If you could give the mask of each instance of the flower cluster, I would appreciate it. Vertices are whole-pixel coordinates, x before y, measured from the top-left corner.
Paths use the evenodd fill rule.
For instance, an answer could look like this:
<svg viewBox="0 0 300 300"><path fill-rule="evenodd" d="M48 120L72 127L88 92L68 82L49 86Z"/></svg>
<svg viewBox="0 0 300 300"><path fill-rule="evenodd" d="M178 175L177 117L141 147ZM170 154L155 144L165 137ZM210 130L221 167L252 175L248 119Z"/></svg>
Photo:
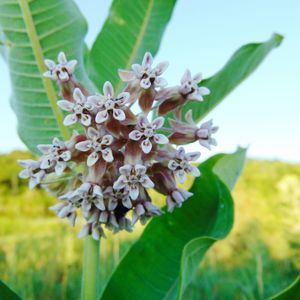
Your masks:
<svg viewBox="0 0 300 300"><path fill-rule="evenodd" d="M67 142L55 137L50 145L37 145L42 155L38 160L22 160L18 162L25 168L19 175L23 178L29 178L29 187L33 188L38 185L57 194L59 202L50 208L61 218L67 218L73 226L80 211L86 222L79 234L80 237L90 234L95 240L105 235L104 228L116 232L123 230L131 231L134 224L139 221L144 225L150 217L162 214L161 209L154 204L149 194L149 189L153 189L166 196L167 211L172 212L175 207L179 207L193 194L177 186L177 181L184 184L187 173L195 177L200 175L199 169L191 163L198 160L200 152L186 153L182 145L199 141L200 145L209 149L217 143L212 136L218 129L209 121L198 127L193 120L191 110L182 117L182 109L187 101L203 101L203 96L210 94L208 88L199 86L202 77L200 73L192 77L189 70L185 71L179 86L167 87L167 82L162 76L168 65L165 61L154 68L152 55L147 51L141 64L132 64L132 70L119 70L120 78L127 83L123 91L115 91L111 83L107 81L103 87L103 93L91 94L76 80L74 75L76 60L67 61L63 52L58 55L58 64L50 60L44 61L49 70L44 75L56 81L59 85L64 98L56 103L65 113L63 125L81 127L80 131L75 131ZM135 102L139 104L140 112L136 114L132 107ZM170 127L164 127L166 113L170 116L168 120ZM60 183L53 188L53 179ZM150 120L152 114L157 115Z"/></svg>

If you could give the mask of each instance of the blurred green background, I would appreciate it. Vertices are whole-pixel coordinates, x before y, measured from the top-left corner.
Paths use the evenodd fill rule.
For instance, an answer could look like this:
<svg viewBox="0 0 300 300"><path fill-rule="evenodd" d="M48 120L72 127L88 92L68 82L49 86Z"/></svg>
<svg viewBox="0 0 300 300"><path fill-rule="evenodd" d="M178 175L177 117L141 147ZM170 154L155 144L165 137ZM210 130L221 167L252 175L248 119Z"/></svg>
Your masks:
<svg viewBox="0 0 300 300"><path fill-rule="evenodd" d="M233 230L227 239L218 243L210 250L195 279L186 293L185 300L198 299L265 299L291 283L300 272L300 164L292 164L275 161L267 161L249 160L233 194L236 206L235 223ZM1 279L26 299L77 299L80 293L82 248L84 243L76 238L80 225L74 229L64 220L59 219L47 208L56 201L40 189L29 191L25 182L18 179L19 166L15 163L18 158L30 158L30 153L15 151L8 154L0 155L0 269ZM102 259L101 274L102 282L105 282L124 253L141 232L143 228L139 227L133 234L125 234L109 235L107 239L102 241L101 252Z"/></svg>

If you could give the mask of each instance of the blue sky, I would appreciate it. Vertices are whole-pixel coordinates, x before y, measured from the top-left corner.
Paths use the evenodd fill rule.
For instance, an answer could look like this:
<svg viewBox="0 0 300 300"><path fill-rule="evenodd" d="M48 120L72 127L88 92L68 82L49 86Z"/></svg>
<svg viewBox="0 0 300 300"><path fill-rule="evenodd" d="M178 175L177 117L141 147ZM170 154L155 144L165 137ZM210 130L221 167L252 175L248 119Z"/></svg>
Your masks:
<svg viewBox="0 0 300 300"><path fill-rule="evenodd" d="M300 162L300 98L299 94L300 80L300 0L255 0L243 1L235 0L221 1L179 0L177 4L171 21L166 31L159 51L156 57L155 61L168 60L171 64L165 76L170 84L176 84L187 66L194 73L201 71L205 77L211 76L223 66L236 49L245 43L268 40L273 32L277 32L285 36L283 44L271 53L255 73L238 87L226 100L213 111L207 119L211 118L221 127L216 136L219 144L212 153L223 151L232 151L239 145L245 146L249 145L249 156L256 158L278 159ZM15 149L26 149L16 134L16 120L8 102L10 92L9 73L4 63L0 58L0 79L1 101L0 136L1 140L0 152L6 152ZM89 30L86 38L87 44L91 45L108 13L110 1L104 0L76 0L78 4L89 23ZM191 145L189 149L195 149L197 145ZM204 151L204 157L210 154Z"/></svg>

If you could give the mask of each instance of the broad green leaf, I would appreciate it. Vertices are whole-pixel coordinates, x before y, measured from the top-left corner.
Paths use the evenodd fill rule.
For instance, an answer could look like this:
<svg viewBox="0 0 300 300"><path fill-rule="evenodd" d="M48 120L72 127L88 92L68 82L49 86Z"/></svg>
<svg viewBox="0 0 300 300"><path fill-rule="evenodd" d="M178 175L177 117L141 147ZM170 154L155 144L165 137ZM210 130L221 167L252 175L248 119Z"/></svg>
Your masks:
<svg viewBox="0 0 300 300"><path fill-rule="evenodd" d="M299 300L300 294L300 275L293 283L281 292L278 294L270 298L269 300Z"/></svg>
<svg viewBox="0 0 300 300"><path fill-rule="evenodd" d="M6 285L0 280L0 300L21 300L21 298L13 291Z"/></svg>
<svg viewBox="0 0 300 300"><path fill-rule="evenodd" d="M98 87L102 88L103 83L107 80L111 81L118 92L122 86L122 82L119 78L117 71L119 68L124 69L130 69L133 63L141 61L145 52L148 51L155 55L159 47L162 36L171 16L176 0L141 0L137 1L127 0L114 0L110 9L109 15L91 50L89 65L89 73L91 78Z"/></svg>
<svg viewBox="0 0 300 300"><path fill-rule="evenodd" d="M105 289L101 299L175 299L179 297L192 278L207 249L217 240L225 237L231 229L233 221L233 203L229 191L222 181L212 171L208 166L214 165L209 161L200 167L202 175L196 179L191 189L194 194L180 209L176 209L172 214L166 213L162 216L151 220L140 238L133 246L122 260ZM220 160L226 156L219 155ZM217 163L218 159L211 158ZM220 170L227 171L226 167ZM235 164L234 168L239 167Z"/></svg>
<svg viewBox="0 0 300 300"><path fill-rule="evenodd" d="M226 184L227 188L231 190L233 189L238 178L241 174L243 169L246 156L246 149L238 148L237 151L231 154L218 154L206 161L202 166L202 170L211 170ZM207 237L199 237L189 242L184 248L181 260L180 287L179 294L179 298L181 298L185 289L191 281L199 265L209 247L216 241L216 239ZM222 227L222 222L226 223L226 216L223 215L223 219L220 217L219 221Z"/></svg>
<svg viewBox="0 0 300 300"><path fill-rule="evenodd" d="M269 41L261 43L253 43L245 45L236 51L224 67L217 73L213 76L201 82L200 85L208 87L211 91L211 95L205 96L204 102L197 102L193 101L184 106L184 113L192 108L194 120L198 122L202 119L217 105L233 90L254 71L270 52L273 49L279 46L284 38L278 34L274 34Z"/></svg>
<svg viewBox="0 0 300 300"><path fill-rule="evenodd" d="M21 138L32 152L36 152L36 145L40 143L49 143L54 136L67 138L69 134L67 130L62 124L63 115L56 104L58 99L56 87L49 79L43 78L42 74L46 69L44 62L44 58L56 59L59 52L64 51L69 59L78 59L76 76L89 87L91 86L84 71L82 55L83 47L83 39L87 29L86 22L75 4L70 0L63 1L59 0L45 1L41 0L31 1L24 0L14 1L0 0L0 28L4 35L6 50L6 59L9 69L13 93L11 99L11 103L18 120L18 132Z"/></svg>
<svg viewBox="0 0 300 300"><path fill-rule="evenodd" d="M227 187L231 190L233 189L237 180L241 174L244 165L246 153L246 149L242 148L238 148L236 152L231 154L223 154L215 163L213 167L213 172L225 183Z"/></svg>

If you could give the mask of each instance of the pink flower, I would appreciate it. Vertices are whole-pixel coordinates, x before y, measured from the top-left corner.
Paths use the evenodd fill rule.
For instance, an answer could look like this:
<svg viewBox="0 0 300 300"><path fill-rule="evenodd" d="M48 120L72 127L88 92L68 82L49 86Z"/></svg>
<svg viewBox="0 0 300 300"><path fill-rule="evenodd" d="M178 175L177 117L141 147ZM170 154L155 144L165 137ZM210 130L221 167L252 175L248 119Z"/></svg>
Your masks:
<svg viewBox="0 0 300 300"><path fill-rule="evenodd" d="M93 109L93 105L87 102L87 100L85 96L84 96L79 88L75 88L73 93L73 97L75 102L71 102L67 100L61 100L57 102L58 106L63 110L70 112L72 113L68 115L64 118L64 125L67 126L74 124L79 121L82 125L86 126L90 126L92 120L91 116L91 112Z"/></svg>
<svg viewBox="0 0 300 300"><path fill-rule="evenodd" d="M126 104L129 98L129 93L125 92L120 93L115 99L114 94L114 90L110 82L106 81L104 85L103 90L104 96L100 95L89 97L89 102L93 104L98 108L98 112L95 119L98 124L100 124L108 120L110 113L113 118L119 121L123 121L127 118L124 111L126 108L125 104Z"/></svg>
<svg viewBox="0 0 300 300"><path fill-rule="evenodd" d="M129 193L132 200L136 200L139 194L139 190L141 187L148 188L153 188L154 186L153 182L150 179L146 173L146 167L142 165L136 164L138 165L130 165L129 164L122 166L119 170L120 174L121 174L116 182L114 183L113 188L116 190L126 189L129 190Z"/></svg>
<svg viewBox="0 0 300 300"><path fill-rule="evenodd" d="M190 166L190 161L194 161L198 159L200 157L200 153L198 152L185 153L184 147L180 147L175 153L173 157L174 158L170 160L168 164L168 168L174 172L174 174L178 179L180 183L184 183L186 179L185 173L187 173L195 177L196 177L200 176L200 172L199 169L191 165Z"/></svg>
<svg viewBox="0 0 300 300"><path fill-rule="evenodd" d="M180 93L188 97L188 99L192 100L203 101L203 96L208 95L210 94L210 90L208 88L204 87L199 87L198 85L202 80L202 74L198 73L192 77L190 71L187 69L184 74L181 80L181 85L179 89Z"/></svg>
<svg viewBox="0 0 300 300"><path fill-rule="evenodd" d="M142 140L141 145L142 151L146 154L150 153L150 152L152 148L152 144L153 142L157 144L167 144L169 141L167 137L165 135L157 133L155 131L163 126L164 122L164 118L163 117L159 117L154 120L150 123L145 115L140 115L138 119L138 125L137 123L136 129L131 132L130 131L129 138L132 140L137 141Z"/></svg>
<svg viewBox="0 0 300 300"><path fill-rule="evenodd" d="M113 160L113 156L111 148L109 148L109 145L111 145L113 141L113 137L110 135L105 135L101 136L100 132L95 129L91 127L89 127L87 131L87 140L77 143L75 146L76 149L83 152L90 151L92 152L88 155L87 161L87 165L90 167L94 165L98 160L99 158L99 153L103 159L107 162L112 162Z"/></svg>
<svg viewBox="0 0 300 300"><path fill-rule="evenodd" d="M165 70L168 66L168 63L166 62L159 63L156 67L152 68L153 58L150 52L146 52L141 65L137 64L132 65L132 71L123 70L119 70L119 75L122 80L126 82L131 81L137 80L141 88L146 89L150 88L151 86L158 87L164 87L167 85L167 81L163 78L160 77Z"/></svg>
<svg viewBox="0 0 300 300"><path fill-rule="evenodd" d="M58 64L56 64L53 60L47 59L46 58L44 62L48 69L48 71L44 72L44 76L49 78L53 80L57 80L63 82L69 81L72 77L77 63L77 60L75 60L67 61L66 57L64 53L65 52L59 52L57 60L58 60Z"/></svg>

